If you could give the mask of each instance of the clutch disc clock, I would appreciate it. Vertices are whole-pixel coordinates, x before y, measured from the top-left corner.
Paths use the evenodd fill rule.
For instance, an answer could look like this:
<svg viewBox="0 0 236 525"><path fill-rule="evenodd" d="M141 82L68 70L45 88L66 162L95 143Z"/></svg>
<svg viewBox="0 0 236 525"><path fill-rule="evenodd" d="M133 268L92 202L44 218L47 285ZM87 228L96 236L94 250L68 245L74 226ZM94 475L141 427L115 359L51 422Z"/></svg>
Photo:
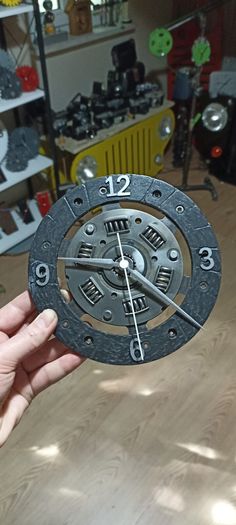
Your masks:
<svg viewBox="0 0 236 525"><path fill-rule="evenodd" d="M219 289L221 273L219 248L211 227L196 204L185 194L165 182L145 176L126 174L97 178L67 192L65 196L56 202L40 224L33 241L29 261L29 287L37 309L53 308L57 313L59 319L55 335L72 350L97 361L121 365L143 364L163 357L180 348L198 332L208 317L215 303ZM59 287L68 289L69 300L65 299Z"/></svg>

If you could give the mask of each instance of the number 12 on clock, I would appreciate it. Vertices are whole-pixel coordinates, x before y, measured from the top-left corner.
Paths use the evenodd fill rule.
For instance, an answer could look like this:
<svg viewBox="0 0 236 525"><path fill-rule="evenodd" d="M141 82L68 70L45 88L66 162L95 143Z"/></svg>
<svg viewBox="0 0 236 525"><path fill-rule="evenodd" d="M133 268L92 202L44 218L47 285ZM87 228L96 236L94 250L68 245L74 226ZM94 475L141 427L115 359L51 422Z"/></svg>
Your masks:
<svg viewBox="0 0 236 525"><path fill-rule="evenodd" d="M115 192L114 187L114 180L113 176L109 176L107 177L105 182L109 185L109 190L106 195L108 196L106 197L113 197L117 196L121 197L125 196L129 196L131 195L131 191L126 191L130 185L131 184L131 180L129 176L130 175L121 175L117 177L116 182L119 184L123 182L123 184L120 188L118 192Z"/></svg>

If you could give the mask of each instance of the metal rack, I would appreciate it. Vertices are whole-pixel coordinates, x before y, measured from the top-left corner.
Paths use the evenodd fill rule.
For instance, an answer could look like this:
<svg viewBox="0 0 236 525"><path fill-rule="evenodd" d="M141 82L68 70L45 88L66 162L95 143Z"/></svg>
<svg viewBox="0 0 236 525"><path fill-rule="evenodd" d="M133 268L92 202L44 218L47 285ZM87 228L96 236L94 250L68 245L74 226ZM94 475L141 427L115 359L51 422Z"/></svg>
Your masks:
<svg viewBox="0 0 236 525"><path fill-rule="evenodd" d="M193 130L193 120L196 108L196 103L200 85L200 81L201 67L196 67L196 72L193 79L193 95L191 103L188 131L186 154L185 160L182 172L182 180L181 185L177 187L184 192L193 191L205 190L211 193L213 200L217 200L218 195L214 186L209 177L205 178L203 183L195 185L189 184L189 174L191 162ZM211 0L205 5L198 8L186 15L177 19L163 27L169 31L180 27L191 20L198 19L199 25L200 36L205 36L206 26L206 15L208 13L230 1L231 0Z"/></svg>
<svg viewBox="0 0 236 525"><path fill-rule="evenodd" d="M54 167L55 181L55 193L57 198L58 194L59 181L57 153L52 122L52 114L46 62L40 12L39 9L38 0L33 0L32 4L23 3L18 6L11 8L0 6L0 43L2 48L7 49L3 19L13 16L21 15L27 13L32 13L34 14L42 75L43 85L44 90L38 89L29 93L23 93L17 98L9 100L4 100L0 99L0 114L7 111L14 110L16 124L19 125L20 121L18 112L18 108L28 103L41 98L45 98L45 114L50 146L51 158L41 155L30 161L27 169L16 174L7 170L4 161L1 167L2 172L6 180L0 184L0 194L11 187L25 180L29 181L32 176L52 166ZM33 213L34 221L29 224L24 224L24 222L19 220L15 220L18 227L17 232L6 236L2 231L0 241L0 254L4 252L33 234L36 230L40 222L41 217L37 209L36 203L32 198L28 203L29 207ZM13 217L15 212L12 211Z"/></svg>

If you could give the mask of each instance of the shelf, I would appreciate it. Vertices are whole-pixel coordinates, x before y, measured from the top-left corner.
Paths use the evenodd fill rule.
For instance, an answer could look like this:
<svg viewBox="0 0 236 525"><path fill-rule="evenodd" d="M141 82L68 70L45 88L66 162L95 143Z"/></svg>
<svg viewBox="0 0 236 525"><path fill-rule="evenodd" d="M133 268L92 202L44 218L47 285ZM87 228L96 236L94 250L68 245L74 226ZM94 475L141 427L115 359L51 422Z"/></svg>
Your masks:
<svg viewBox="0 0 236 525"><path fill-rule="evenodd" d="M34 11L33 10L33 5L31 4L21 4L21 5L13 7L10 7L0 6L0 18L4 18L30 12Z"/></svg>
<svg viewBox="0 0 236 525"><path fill-rule="evenodd" d="M174 106L174 102L169 100L164 100L163 104L158 107L150 109L148 113L144 115L140 114L136 115L135 119L128 119L120 124L116 124L107 129L100 129L94 139L84 139L78 141L70 137L64 137L65 141L63 144L63 148L60 148L60 141L56 138L56 143L59 148L72 154L72 155L76 155L82 151L86 149L119 133L130 127L139 123L161 112Z"/></svg>
<svg viewBox="0 0 236 525"><path fill-rule="evenodd" d="M39 211L37 204L35 200L27 201L30 210L34 218L34 221L26 225L15 210L12 211L12 216L18 228L17 231L9 235L4 234L0 228L0 254L4 253L14 246L26 239L35 233L42 219L42 217Z"/></svg>
<svg viewBox="0 0 236 525"><path fill-rule="evenodd" d="M88 46L97 42L110 39L131 33L135 33L135 26L131 23L120 27L108 27L104 29L104 27L95 27L92 32L84 34L78 36L74 36L68 35L67 39L61 42L53 43L53 36L52 39L52 43L45 45L45 55L48 56L60 53L64 53L68 51L73 50L73 48ZM39 56L38 46L35 46L35 50L36 56Z"/></svg>
<svg viewBox="0 0 236 525"><path fill-rule="evenodd" d="M0 183L0 193L17 184L38 173L48 168L53 165L53 160L45 156L39 155L37 157L29 161L28 166L24 171L18 172L11 172L5 168L4 161L1 167L3 173L7 181Z"/></svg>
<svg viewBox="0 0 236 525"><path fill-rule="evenodd" d="M35 91L31 92L25 92L21 94L21 96L14 99L7 100L3 99L0 98L0 113L7 111L12 109L43 97L44 95L44 91L40 89L36 89Z"/></svg>

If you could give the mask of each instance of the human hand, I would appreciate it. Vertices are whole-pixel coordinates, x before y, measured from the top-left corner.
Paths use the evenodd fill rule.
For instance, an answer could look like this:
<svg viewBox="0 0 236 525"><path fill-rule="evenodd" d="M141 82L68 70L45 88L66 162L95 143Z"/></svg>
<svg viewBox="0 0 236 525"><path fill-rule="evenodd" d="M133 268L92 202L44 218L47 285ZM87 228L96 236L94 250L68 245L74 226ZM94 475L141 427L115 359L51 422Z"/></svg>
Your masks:
<svg viewBox="0 0 236 525"><path fill-rule="evenodd" d="M50 338L56 328L57 320L56 313L52 310L46 310L37 316L35 308L28 292L25 292L0 310L0 447L4 444L14 428L19 422L23 414L35 396L48 387L61 379L82 364L84 360L80 355L71 352L60 342L55 337Z"/></svg>

